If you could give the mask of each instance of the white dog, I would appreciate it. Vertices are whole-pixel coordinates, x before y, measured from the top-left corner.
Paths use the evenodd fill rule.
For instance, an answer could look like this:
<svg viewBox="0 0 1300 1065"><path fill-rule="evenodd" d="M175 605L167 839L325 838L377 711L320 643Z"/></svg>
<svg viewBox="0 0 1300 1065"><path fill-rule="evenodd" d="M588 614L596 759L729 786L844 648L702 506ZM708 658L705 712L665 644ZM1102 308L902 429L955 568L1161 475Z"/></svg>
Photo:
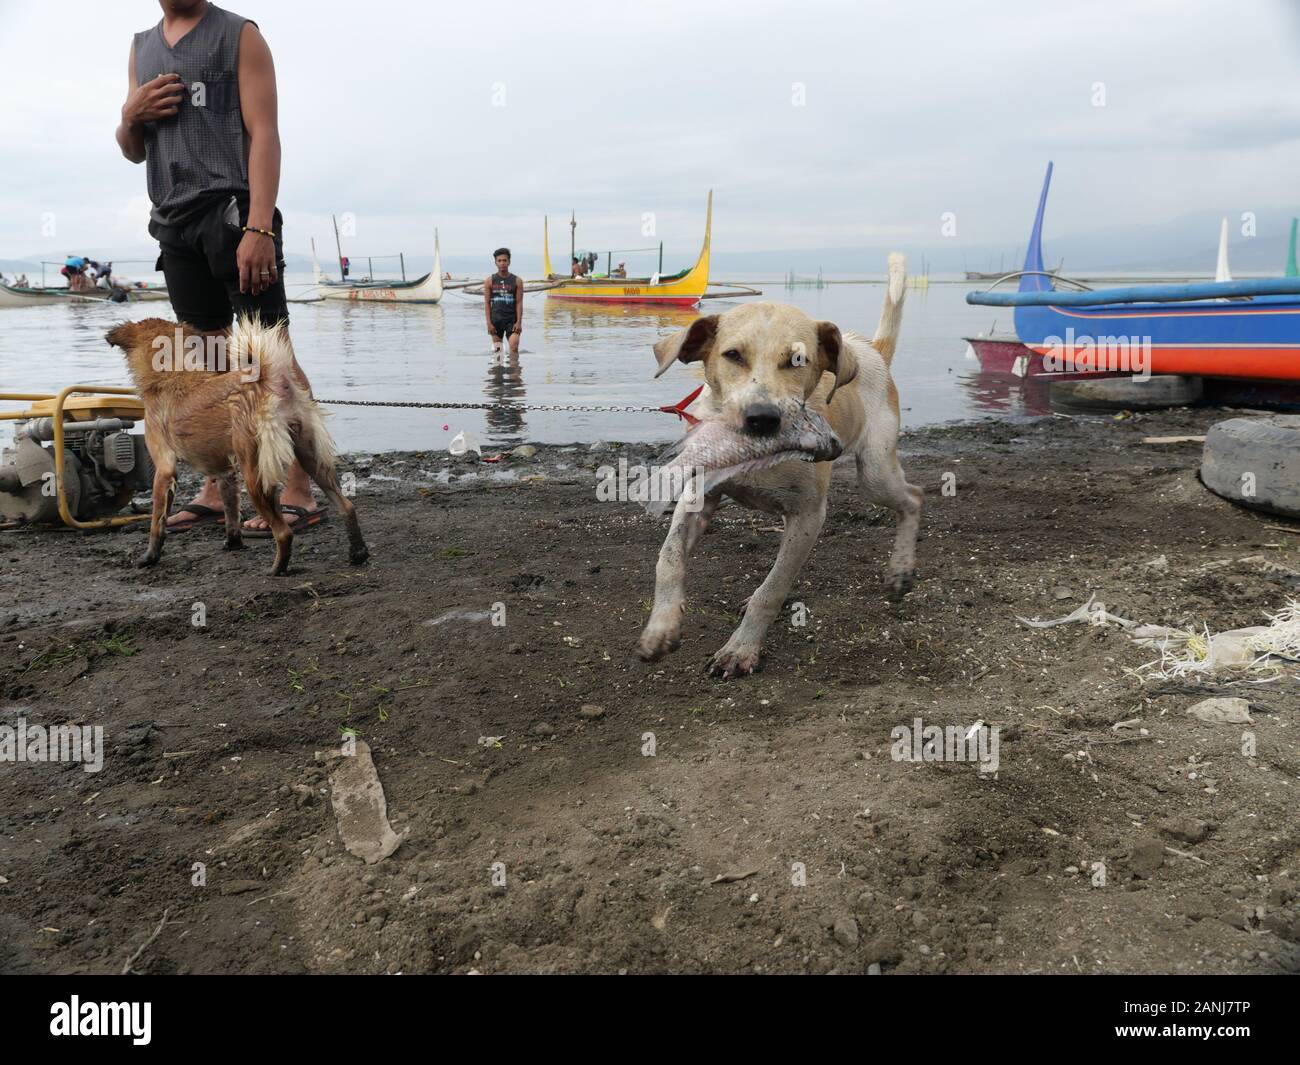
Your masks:
<svg viewBox="0 0 1300 1065"><path fill-rule="evenodd" d="M832 322L816 321L792 306L770 303L747 304L720 315L705 316L654 345L661 375L673 362L704 362L707 387L698 404L701 418L723 418L738 431L762 436L780 433L783 418L802 402L823 415L856 461L858 480L868 500L895 509L900 519L885 582L890 598L902 598L914 584L915 546L923 500L922 490L906 481L898 459L899 399L889 370L899 331L906 279L904 256L894 253L889 256L889 279L879 324L873 339L842 332ZM709 672L727 678L751 673L758 667L765 633L780 611L824 524L832 463L794 460L726 482L705 498L702 508L678 506L658 559L653 609L637 649L643 660L656 661L679 647L684 606L687 558L724 494L740 504L784 517L784 532L773 569L748 601L740 626L710 661Z"/></svg>

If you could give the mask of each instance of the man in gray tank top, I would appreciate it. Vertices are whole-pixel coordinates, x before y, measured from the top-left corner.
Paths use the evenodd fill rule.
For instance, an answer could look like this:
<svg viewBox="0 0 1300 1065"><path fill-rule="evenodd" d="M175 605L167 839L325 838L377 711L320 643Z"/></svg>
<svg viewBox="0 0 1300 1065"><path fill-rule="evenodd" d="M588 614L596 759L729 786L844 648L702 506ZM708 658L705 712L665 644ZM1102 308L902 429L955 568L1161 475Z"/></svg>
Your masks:
<svg viewBox="0 0 1300 1065"><path fill-rule="evenodd" d="M288 321L283 279L282 217L275 206L281 165L275 77L270 51L256 24L204 0L160 0L164 18L154 27L135 35L129 59L129 91L116 137L125 158L145 165L152 208L149 229L162 249L159 261L176 317L207 333L227 332L235 314L258 316L265 322ZM316 509L307 474L295 463L288 473L280 501L286 520L298 533L322 520L324 509ZM169 532L220 520L223 512L218 483L210 478L196 499L168 519ZM265 522L257 516L243 526L247 535L270 536ZM295 372L308 389L307 379L295 362Z"/></svg>

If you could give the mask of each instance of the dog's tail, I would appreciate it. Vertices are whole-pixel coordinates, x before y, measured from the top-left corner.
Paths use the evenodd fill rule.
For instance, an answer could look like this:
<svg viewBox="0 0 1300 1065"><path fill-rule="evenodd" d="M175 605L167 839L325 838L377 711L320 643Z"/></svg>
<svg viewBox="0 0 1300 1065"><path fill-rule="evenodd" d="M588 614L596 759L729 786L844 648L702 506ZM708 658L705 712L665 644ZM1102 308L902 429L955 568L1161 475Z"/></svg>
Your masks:
<svg viewBox="0 0 1300 1065"><path fill-rule="evenodd" d="M901 326L902 312L906 289L906 258L901 252L891 252L888 257L888 279L879 322L871 343L887 363L892 360Z"/></svg>
<svg viewBox="0 0 1300 1065"><path fill-rule="evenodd" d="M241 390L246 403L237 427L256 442L257 470L244 472L246 477L254 473L263 491L269 493L284 480L287 470L304 444L317 463L333 465L336 456L333 442L324 424L323 414L294 371L294 352L284 323L266 327L257 318L239 317L230 336L230 350L233 367L249 381L256 381L261 387Z"/></svg>

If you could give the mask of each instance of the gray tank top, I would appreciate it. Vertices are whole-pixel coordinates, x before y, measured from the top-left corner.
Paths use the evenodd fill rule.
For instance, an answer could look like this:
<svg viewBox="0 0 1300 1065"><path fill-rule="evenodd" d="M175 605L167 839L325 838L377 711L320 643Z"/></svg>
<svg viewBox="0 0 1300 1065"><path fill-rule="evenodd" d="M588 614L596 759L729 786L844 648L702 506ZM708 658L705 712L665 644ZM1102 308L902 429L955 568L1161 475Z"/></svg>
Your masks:
<svg viewBox="0 0 1300 1065"><path fill-rule="evenodd" d="M137 84L143 84L163 73L179 73L186 89L177 115L144 124L148 191L153 205L151 217L162 225L176 225L214 201L248 191L247 140L242 121L237 74L240 34L247 19L210 4L206 15L172 48L165 42L161 20L154 28L134 35L134 56Z"/></svg>

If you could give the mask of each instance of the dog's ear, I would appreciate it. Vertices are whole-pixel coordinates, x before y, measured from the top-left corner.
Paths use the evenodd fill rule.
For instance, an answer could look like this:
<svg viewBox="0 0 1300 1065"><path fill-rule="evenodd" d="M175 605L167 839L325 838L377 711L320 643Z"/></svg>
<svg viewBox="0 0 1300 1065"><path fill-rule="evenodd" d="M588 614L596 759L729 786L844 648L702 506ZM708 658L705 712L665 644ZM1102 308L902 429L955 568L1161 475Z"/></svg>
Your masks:
<svg viewBox="0 0 1300 1065"><path fill-rule="evenodd" d="M709 315L697 319L688 327L658 341L653 348L658 364L655 378L661 376L675 360L686 363L702 360L717 335L718 315Z"/></svg>
<svg viewBox="0 0 1300 1065"><path fill-rule="evenodd" d="M136 331L136 322L127 321L120 323L108 331L105 338L109 345L118 347L124 350L128 350L134 342Z"/></svg>
<svg viewBox="0 0 1300 1065"><path fill-rule="evenodd" d="M188 330L188 328L175 322L155 317L131 321L122 322L109 331L105 338L108 344L129 350L144 338L153 338L159 336L173 336L177 329Z"/></svg>
<svg viewBox="0 0 1300 1065"><path fill-rule="evenodd" d="M817 324L818 346L818 368L823 372L834 373L835 379L827 398L827 404L831 401L836 391L856 378L859 367L858 361L851 352L846 350L841 332L834 323L820 320Z"/></svg>

